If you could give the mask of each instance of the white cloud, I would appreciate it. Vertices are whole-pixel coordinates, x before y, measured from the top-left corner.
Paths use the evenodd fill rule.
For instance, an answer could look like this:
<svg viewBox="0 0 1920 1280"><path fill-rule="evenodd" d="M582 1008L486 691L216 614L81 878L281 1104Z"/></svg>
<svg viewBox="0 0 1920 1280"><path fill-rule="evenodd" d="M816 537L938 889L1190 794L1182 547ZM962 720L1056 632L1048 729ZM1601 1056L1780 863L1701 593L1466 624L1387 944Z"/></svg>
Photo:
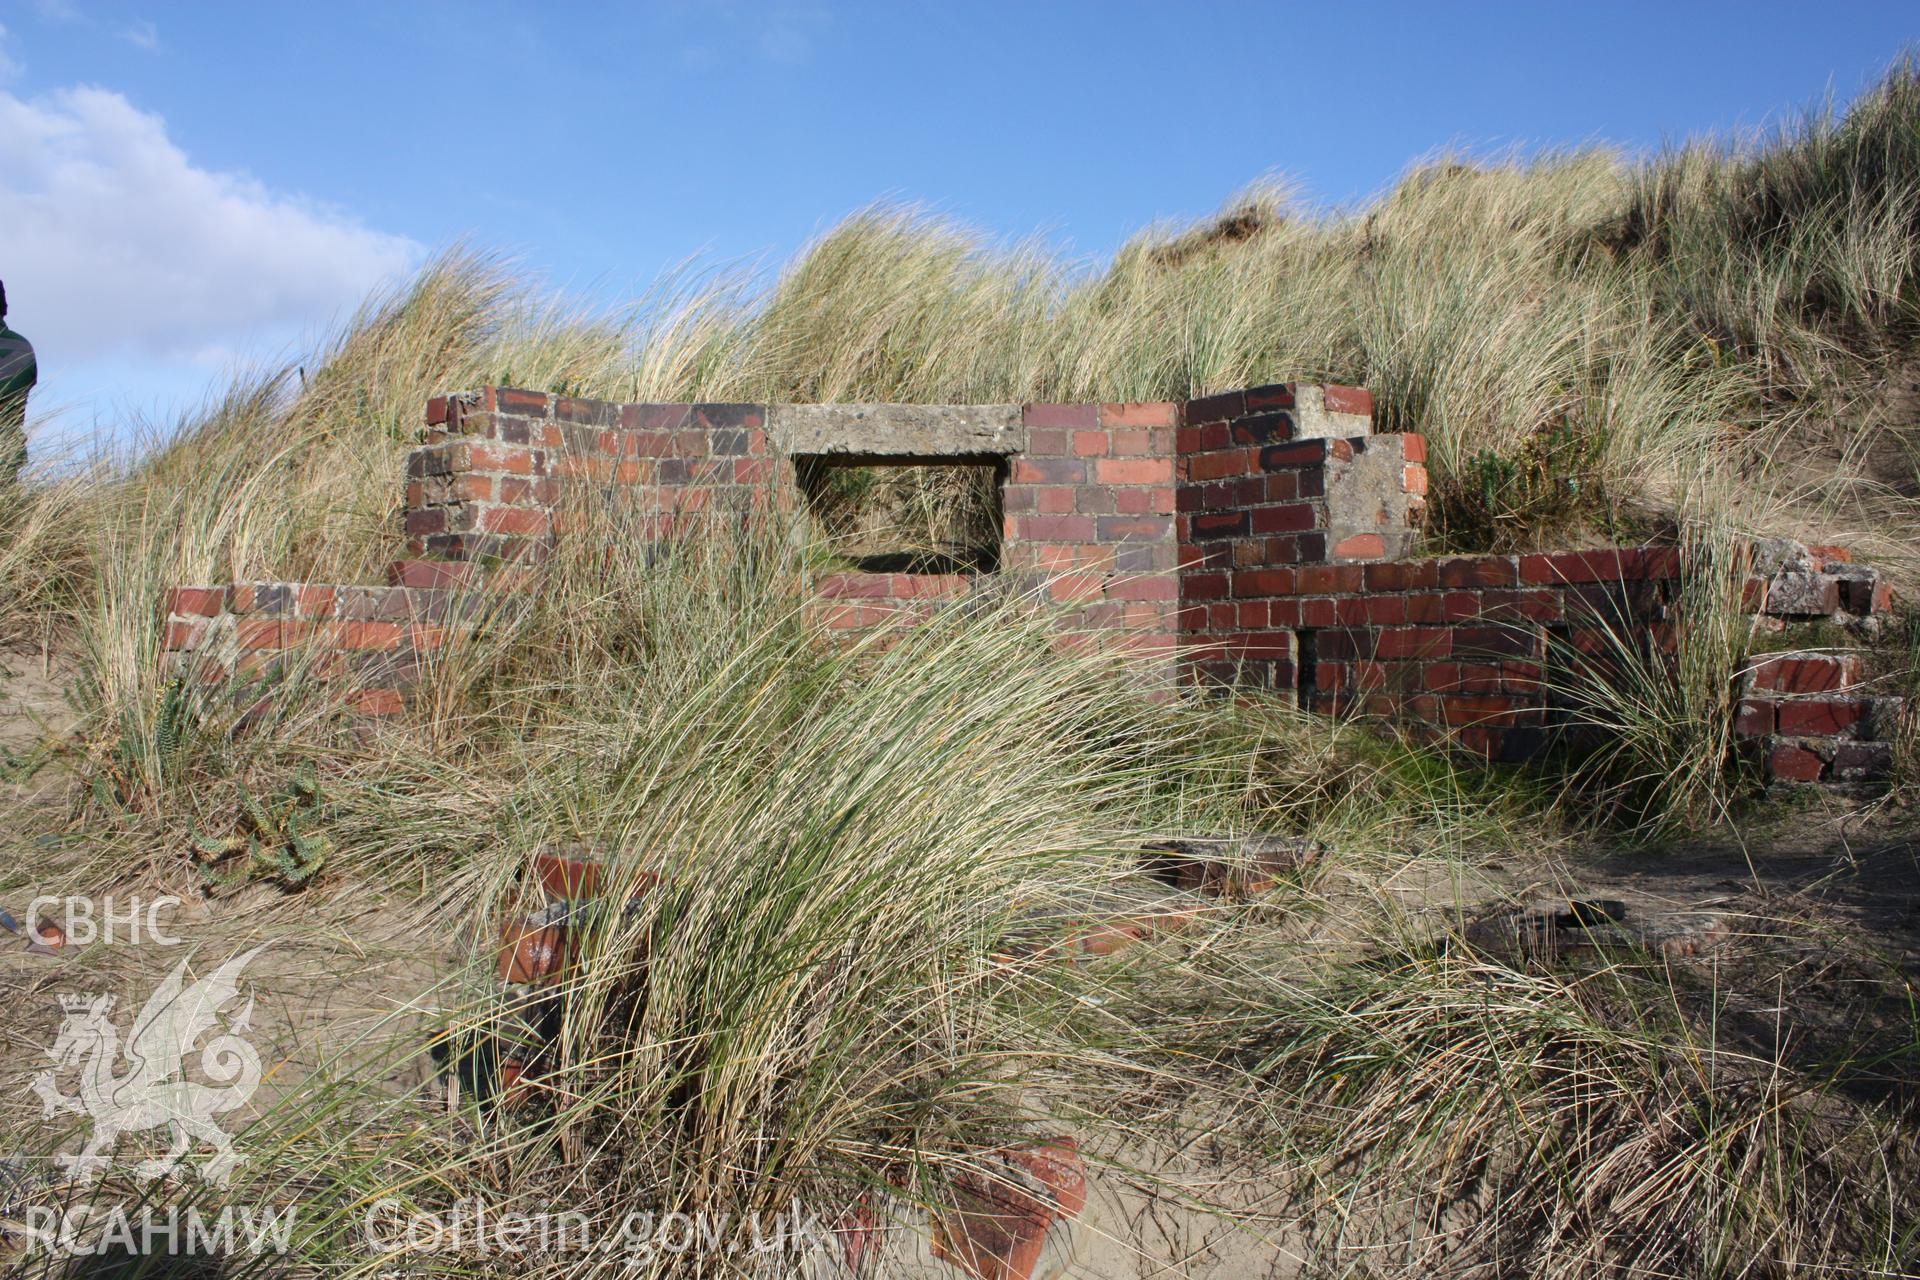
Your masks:
<svg viewBox="0 0 1920 1280"><path fill-rule="evenodd" d="M372 286L417 264L422 246L244 176L199 168L169 138L162 118L136 109L123 95L99 88L76 87L26 101L0 89L0 279L7 284L12 322L36 343L44 377L62 367L107 361L190 362L209 350L261 350L268 354L353 308Z"/></svg>
<svg viewBox="0 0 1920 1280"><path fill-rule="evenodd" d="M144 50L153 51L159 48L159 37L156 24L149 20L140 20L130 24L117 32L120 38Z"/></svg>
<svg viewBox="0 0 1920 1280"><path fill-rule="evenodd" d="M22 69L20 63L10 55L7 48L8 32L4 24L0 24L0 82L9 81L16 77Z"/></svg>

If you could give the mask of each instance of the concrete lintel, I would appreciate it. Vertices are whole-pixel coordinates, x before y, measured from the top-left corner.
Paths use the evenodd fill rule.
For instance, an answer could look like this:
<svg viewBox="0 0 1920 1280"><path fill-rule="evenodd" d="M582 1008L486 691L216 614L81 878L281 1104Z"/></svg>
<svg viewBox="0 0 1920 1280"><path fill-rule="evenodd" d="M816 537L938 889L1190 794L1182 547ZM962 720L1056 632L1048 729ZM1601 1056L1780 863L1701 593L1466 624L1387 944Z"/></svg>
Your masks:
<svg viewBox="0 0 1920 1280"><path fill-rule="evenodd" d="M1027 445L1020 405L933 406L897 404L829 404L825 405L771 405L767 427L774 447L783 455L869 455L877 457L925 459L970 458L1021 453Z"/></svg>

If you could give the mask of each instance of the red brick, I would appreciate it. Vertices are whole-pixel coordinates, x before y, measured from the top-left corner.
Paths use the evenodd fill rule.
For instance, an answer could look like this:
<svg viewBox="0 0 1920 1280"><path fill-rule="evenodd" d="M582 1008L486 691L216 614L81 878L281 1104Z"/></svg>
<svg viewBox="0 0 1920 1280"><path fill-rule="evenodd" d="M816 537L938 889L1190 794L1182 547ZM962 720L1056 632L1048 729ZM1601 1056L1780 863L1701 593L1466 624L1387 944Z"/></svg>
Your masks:
<svg viewBox="0 0 1920 1280"><path fill-rule="evenodd" d="M949 599L964 595L971 590L973 583L970 576L962 574L892 574L892 592L899 599Z"/></svg>
<svg viewBox="0 0 1920 1280"><path fill-rule="evenodd" d="M1269 568L1237 572L1233 575L1232 594L1237 597L1283 596L1292 594L1295 588L1296 572L1290 568Z"/></svg>
<svg viewBox="0 0 1920 1280"><path fill-rule="evenodd" d="M1234 391L1191 400L1185 404L1182 415L1186 423L1223 423L1244 413L1246 405L1244 391Z"/></svg>
<svg viewBox="0 0 1920 1280"><path fill-rule="evenodd" d="M835 603L821 611L822 622L829 630L861 630L886 624L896 619L898 615L891 606L875 604Z"/></svg>
<svg viewBox="0 0 1920 1280"><path fill-rule="evenodd" d="M476 441L466 445L468 463L471 469L508 472L515 474L534 474L537 470L538 454L533 449Z"/></svg>
<svg viewBox="0 0 1920 1280"><path fill-rule="evenodd" d="M235 640L238 647L244 650L278 649L282 647L282 624L278 619L244 618L238 621L235 630Z"/></svg>
<svg viewBox="0 0 1920 1280"><path fill-rule="evenodd" d="M1447 620L1444 597L1438 593L1424 592L1407 596L1408 621L1416 623L1439 623Z"/></svg>
<svg viewBox="0 0 1920 1280"><path fill-rule="evenodd" d="M1101 459L1095 465L1095 478L1100 484L1117 485L1166 485L1174 482L1174 467L1172 458Z"/></svg>
<svg viewBox="0 0 1920 1280"><path fill-rule="evenodd" d="M545 393L509 388L499 388L496 392L495 405L500 412L542 417L547 415L549 398Z"/></svg>
<svg viewBox="0 0 1920 1280"><path fill-rule="evenodd" d="M1092 428L1099 426L1099 406L1091 404L1027 404L1023 410L1023 424L1030 428Z"/></svg>
<svg viewBox="0 0 1920 1280"><path fill-rule="evenodd" d="M1341 565L1303 565L1297 570L1298 591L1303 594L1352 594L1362 590L1364 579L1362 565L1345 564Z"/></svg>
<svg viewBox="0 0 1920 1280"><path fill-rule="evenodd" d="M1778 706L1778 731L1783 734L1796 734L1826 736L1837 734L1869 716L1872 704L1866 700L1850 699L1787 700Z"/></svg>
<svg viewBox="0 0 1920 1280"><path fill-rule="evenodd" d="M379 621L348 621L338 625L338 643L341 648L383 650L396 647L405 632L403 627L394 623Z"/></svg>
<svg viewBox="0 0 1920 1280"><path fill-rule="evenodd" d="M1766 768L1769 777L1802 782L1816 782L1820 780L1826 763L1814 753L1793 745L1783 744L1774 748L1768 756Z"/></svg>
<svg viewBox="0 0 1920 1280"><path fill-rule="evenodd" d="M1356 596L1361 606L1360 621L1370 625L1397 625L1406 621L1406 598L1399 595Z"/></svg>
<svg viewBox="0 0 1920 1280"><path fill-rule="evenodd" d="M1188 573L1183 575L1181 585L1182 600L1212 600L1225 598L1229 593L1229 576L1225 573Z"/></svg>
<svg viewBox="0 0 1920 1280"><path fill-rule="evenodd" d="M1075 456L1086 457L1105 456L1109 449L1109 438L1106 432L1101 430L1079 430L1073 432L1072 451Z"/></svg>
<svg viewBox="0 0 1920 1280"><path fill-rule="evenodd" d="M1481 595L1482 616L1489 619L1557 622L1563 619L1563 604L1561 593L1550 590L1490 591Z"/></svg>
<svg viewBox="0 0 1920 1280"><path fill-rule="evenodd" d="M1367 559L1383 557L1386 553L1385 541L1381 535L1373 533L1367 533L1349 536L1334 545L1333 554L1338 559Z"/></svg>
<svg viewBox="0 0 1920 1280"><path fill-rule="evenodd" d="M333 611L336 590L330 586L303 585L295 588L293 592L295 616L308 619L330 617Z"/></svg>
<svg viewBox="0 0 1920 1280"><path fill-rule="evenodd" d="M1325 462L1329 449L1328 441L1319 439L1310 439L1283 444L1266 446L1259 451L1260 469L1270 471L1314 466Z"/></svg>
<svg viewBox="0 0 1920 1280"><path fill-rule="evenodd" d="M447 511L443 508L409 510L405 513L403 524L404 532L410 536L421 536L445 531L448 523Z"/></svg>
<svg viewBox="0 0 1920 1280"><path fill-rule="evenodd" d="M209 624L204 621L173 621L168 624L165 647L169 651L185 651L197 649L205 638Z"/></svg>
<svg viewBox="0 0 1920 1280"><path fill-rule="evenodd" d="M1019 517L1016 522L1017 537L1025 540L1038 541L1066 541L1083 542L1090 541L1098 535L1095 517L1083 515L1033 515Z"/></svg>
<svg viewBox="0 0 1920 1280"><path fill-rule="evenodd" d="M666 431L654 431L634 430L623 433L624 454L636 458L661 458L673 456L673 433Z"/></svg>
<svg viewBox="0 0 1920 1280"><path fill-rule="evenodd" d="M533 509L510 507L489 507L481 512L480 528L486 532L519 535L544 535L552 529L549 516L543 511Z"/></svg>
<svg viewBox="0 0 1920 1280"><path fill-rule="evenodd" d="M1154 427L1169 428L1178 426L1181 406L1176 402L1130 402L1102 404L1099 408L1101 421L1108 427Z"/></svg>
<svg viewBox="0 0 1920 1280"><path fill-rule="evenodd" d="M1438 563L1438 582L1443 587L1495 587L1515 585L1519 577L1513 557L1493 556L1445 558Z"/></svg>
<svg viewBox="0 0 1920 1280"><path fill-rule="evenodd" d="M824 598L885 598L892 594L892 576L885 574L848 572L831 575L820 580L817 586L817 594Z"/></svg>
<svg viewBox="0 0 1920 1280"><path fill-rule="evenodd" d="M1332 413L1371 415L1374 407L1373 394L1362 388L1330 384L1324 387L1325 408Z"/></svg>
<svg viewBox="0 0 1920 1280"><path fill-rule="evenodd" d="M1126 601L1176 601L1179 597L1179 584L1176 578L1166 575L1124 577L1115 580L1107 587L1107 596L1112 599Z"/></svg>
<svg viewBox="0 0 1920 1280"><path fill-rule="evenodd" d="M1400 433L1398 437L1402 443L1403 459L1410 464L1425 464L1428 460L1428 447L1426 438L1421 433Z"/></svg>
<svg viewBox="0 0 1920 1280"><path fill-rule="evenodd" d="M1443 699L1448 724L1458 726L1510 726L1516 722L1517 700L1505 695L1486 694L1482 695L1450 695Z"/></svg>
<svg viewBox="0 0 1920 1280"><path fill-rule="evenodd" d="M1169 514L1172 510L1173 490L1132 486L1116 488L1112 492L1116 511L1121 514Z"/></svg>
<svg viewBox="0 0 1920 1280"><path fill-rule="evenodd" d="M1375 654L1380 659L1443 658L1450 652L1451 632L1447 628L1410 626L1393 626L1382 630L1377 638Z"/></svg>
<svg viewBox="0 0 1920 1280"><path fill-rule="evenodd" d="M1301 602L1300 608L1302 625L1311 628L1325 628L1335 626L1337 621L1335 601L1327 598L1313 598Z"/></svg>
<svg viewBox="0 0 1920 1280"><path fill-rule="evenodd" d="M1834 692L1858 683L1862 677L1862 664L1859 655L1793 654L1775 654L1760 660L1753 668L1752 683L1755 690L1799 694Z"/></svg>
<svg viewBox="0 0 1920 1280"><path fill-rule="evenodd" d="M1402 487L1405 493L1423 496L1429 492L1428 472L1424 466L1410 465L1404 468Z"/></svg>
<svg viewBox="0 0 1920 1280"><path fill-rule="evenodd" d="M1048 580L1047 585L1048 592L1053 599L1066 602L1087 601L1102 598L1107 580L1106 575L1095 573L1067 573L1058 575Z"/></svg>
<svg viewBox="0 0 1920 1280"><path fill-rule="evenodd" d="M1758 738L1774 733L1776 704L1773 700L1748 698L1740 702L1735 721L1735 733L1741 737Z"/></svg>
<svg viewBox="0 0 1920 1280"><path fill-rule="evenodd" d="M1550 585L1622 581L1645 577L1649 558L1638 549L1616 549L1521 556L1521 579L1532 584Z"/></svg>
<svg viewBox="0 0 1920 1280"><path fill-rule="evenodd" d="M388 717L402 714L405 709L405 698L398 690L387 688L371 688L357 691L352 695L351 702L354 710L363 716L376 717Z"/></svg>
<svg viewBox="0 0 1920 1280"><path fill-rule="evenodd" d="M1041 458L1023 457L1015 460L1010 477L1011 482L1017 484L1080 484L1086 481L1087 465L1083 460L1063 458Z"/></svg>
<svg viewBox="0 0 1920 1280"><path fill-rule="evenodd" d="M1299 532L1315 528L1317 521L1317 511L1311 502L1295 502L1274 506L1257 507L1252 511L1251 528L1255 534L1269 534Z"/></svg>
<svg viewBox="0 0 1920 1280"><path fill-rule="evenodd" d="M171 614L207 617L217 616L226 609L227 589L223 587L182 587L172 589L167 595L167 611Z"/></svg>
<svg viewBox="0 0 1920 1280"><path fill-rule="evenodd" d="M1187 477L1190 481L1199 482L1247 474L1250 470L1250 451L1245 449L1233 449L1196 454L1187 458Z"/></svg>

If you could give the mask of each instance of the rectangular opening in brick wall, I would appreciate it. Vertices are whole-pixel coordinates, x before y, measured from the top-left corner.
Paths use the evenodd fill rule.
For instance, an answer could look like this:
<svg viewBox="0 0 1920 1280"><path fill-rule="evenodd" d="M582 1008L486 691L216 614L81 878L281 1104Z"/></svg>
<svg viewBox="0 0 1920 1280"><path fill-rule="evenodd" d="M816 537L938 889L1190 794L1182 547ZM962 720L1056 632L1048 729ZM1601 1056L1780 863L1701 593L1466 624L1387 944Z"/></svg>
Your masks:
<svg viewBox="0 0 1920 1280"><path fill-rule="evenodd" d="M796 474L813 529L835 556L862 572L939 574L994 572L1001 563L1004 460L999 458L958 459L950 462L897 461L862 455L814 455L795 458Z"/></svg>

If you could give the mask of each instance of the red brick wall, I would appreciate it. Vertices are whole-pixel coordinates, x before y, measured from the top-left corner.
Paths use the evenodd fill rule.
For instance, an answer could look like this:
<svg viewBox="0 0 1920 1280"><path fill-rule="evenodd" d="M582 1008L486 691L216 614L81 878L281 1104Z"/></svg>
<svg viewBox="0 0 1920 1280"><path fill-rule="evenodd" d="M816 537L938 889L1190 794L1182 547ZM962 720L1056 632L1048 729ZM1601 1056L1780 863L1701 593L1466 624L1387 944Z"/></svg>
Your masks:
<svg viewBox="0 0 1920 1280"><path fill-rule="evenodd" d="M421 659L463 633L485 606L489 597L444 588L397 586L347 586L290 582L262 582L208 587L182 587L169 591L164 603L165 659L169 672L244 690L267 686L299 669L316 678L342 682L349 704L363 715L393 715L404 709L404 692L415 684Z"/></svg>
<svg viewBox="0 0 1920 1280"><path fill-rule="evenodd" d="M1536 555L1414 558L1427 486L1423 437L1370 434L1371 396L1357 388L1282 383L1181 403L1027 406L1003 411L1004 527L997 572L986 574L837 573L822 580L817 615L830 631L852 633L923 619L980 591L1007 592L1068 606L1069 632L1148 652L1210 681L1292 692L1306 708L1332 713L1363 712L1422 726L1489 760L1522 760L1536 754L1564 714L1549 694L1547 671L1609 648L1602 626L1674 645L1679 562L1672 548L1629 548ZM404 522L413 559L393 565L384 589L267 583L176 590L166 620L170 662L254 677L303 646L357 682L369 710L392 710L422 652L445 641L461 587L513 585L513 574L488 564L544 559L564 529L575 489L624 493L659 537L674 536L699 513L797 501L792 463L770 442L764 405L614 404L497 388L430 401L428 443L409 458ZM1735 728L1780 779L1848 782L1885 771L1898 701L1867 696L1852 659L1786 654L1756 665ZM1884 582L1836 549L1760 541L1747 604L1769 627L1874 616L1890 607ZM901 453L876 439L874 456Z"/></svg>
<svg viewBox="0 0 1920 1280"><path fill-rule="evenodd" d="M1174 656L1177 640L1177 563L1175 434L1181 406L1169 402L1090 405L1037 404L1025 406L1026 452L1012 460L1005 490L1002 577L1007 589L1038 594L1074 607L1068 623L1075 629L1112 631L1136 651Z"/></svg>
<svg viewBox="0 0 1920 1280"><path fill-rule="evenodd" d="M539 560L550 550L570 485L623 488L642 501L663 537L686 524L689 516L723 504L747 505L776 478L762 406L734 404L617 404L492 387L477 394L434 398L428 409L429 443L409 457L404 521L410 552L447 560Z"/></svg>

